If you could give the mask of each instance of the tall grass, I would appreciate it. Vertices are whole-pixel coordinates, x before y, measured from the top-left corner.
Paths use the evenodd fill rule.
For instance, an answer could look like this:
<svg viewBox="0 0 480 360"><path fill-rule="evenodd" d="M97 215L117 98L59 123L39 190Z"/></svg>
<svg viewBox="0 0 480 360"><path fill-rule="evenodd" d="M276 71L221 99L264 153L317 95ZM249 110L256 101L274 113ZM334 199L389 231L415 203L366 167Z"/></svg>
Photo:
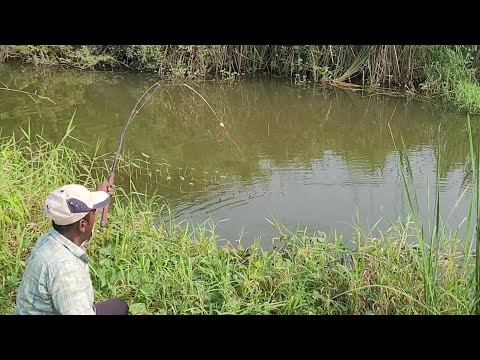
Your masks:
<svg viewBox="0 0 480 360"><path fill-rule="evenodd" d="M417 199L410 187L414 182L407 155L399 160L412 214L405 219L394 222L377 237L357 226L353 246L345 243L339 234L330 238L319 232L310 237L303 231L292 231L273 222L280 235L280 244L271 251L263 251L257 243L248 248L218 245L214 228L181 226L173 222L160 196L147 196L139 192L132 181L129 188L118 187L113 205L109 213L109 225L104 229L97 228L93 242L87 247L91 260L91 271L97 301L113 296L125 298L134 314L466 314L478 311L478 262L468 261L474 254L464 249L457 233L449 237L442 229L439 213L440 197L438 185L435 194L433 239L425 239L415 203ZM13 313L15 296L28 255L37 238L49 228L50 224L41 211L46 194L64 183L76 182L92 188L107 175L108 167L104 157L87 155L69 148L68 143L75 140L72 136L73 126L71 121L63 140L54 145L39 135L32 135L27 128L20 139L13 136L1 138L0 175L0 313ZM437 175L441 166L441 146L437 158ZM480 167L472 162L477 174ZM477 191L475 207L479 207ZM476 248L479 243L476 232Z"/></svg>
<svg viewBox="0 0 480 360"><path fill-rule="evenodd" d="M476 284L475 293L475 314L480 315L480 258L478 257L480 246L480 230L479 226L480 222L480 192L479 194L480 186L480 142L476 141L478 146L474 147L470 117L467 117L468 125L468 131L470 154L470 160L472 172L474 174L475 184L475 194L476 216L475 237L474 235L475 245L475 280Z"/></svg>
<svg viewBox="0 0 480 360"><path fill-rule="evenodd" d="M214 76L221 76L229 78L251 74L256 75L266 74L289 77L298 83L323 83L355 89L359 86L375 88L379 87L429 95L438 95L453 103L457 103L468 111L479 111L478 104L472 101L478 97L478 64L480 64L480 48L476 45L296 45L125 45L119 46L103 45L0 45L0 61L14 60L48 66L52 65L84 69L125 68L156 73L161 77L199 79Z"/></svg>
<svg viewBox="0 0 480 360"><path fill-rule="evenodd" d="M450 248L447 252L453 251L458 254L462 251L458 245L465 246L471 250L471 243L467 243L468 233L472 220L472 208L475 201L476 208L476 218L475 235L470 241L475 241L475 274L467 275L470 262L472 254L468 251L463 253L461 264L464 268L461 272L467 279L463 280L476 286L470 290L473 294L469 308L477 314L479 313L480 285L480 262L477 256L480 242L480 237L478 225L479 221L480 197L479 192L480 186L478 174L480 157L480 146L474 147L470 118L467 116L467 129L470 152L470 165L476 181L472 197L470 199L470 209L466 221L467 225L466 234L461 244L458 239L449 239L445 233L440 216L440 175L442 171L443 155L445 151L445 145L437 144L436 153L436 174L434 208L433 219L430 215L430 206L428 206L429 212L427 219L434 221L429 242L424 235L424 225L420 220L418 201L414 177L402 137L403 150L398 150L393 134L392 135L396 151L400 154L398 163L407 197L415 228L416 241L419 243L421 271L424 289L424 302L431 308L437 308L444 295L438 287L439 275L442 275L439 268L439 262L441 258L440 249L446 250L445 246L456 244L454 248ZM454 235L458 237L458 228ZM473 281L472 275L476 277ZM465 195L466 188L462 195ZM438 131L440 135L440 126Z"/></svg>
<svg viewBox="0 0 480 360"><path fill-rule="evenodd" d="M36 65L71 67L82 69L128 69L155 73L162 78L201 79L220 76L231 80L246 75L267 75L288 77L298 84L319 83L356 90L385 88L389 91L440 97L467 112L478 113L480 109L478 103L480 88L478 84L478 66L480 62L480 48L476 45L295 45L125 45L120 46L108 45L0 45L0 62L11 60L32 63Z"/></svg>

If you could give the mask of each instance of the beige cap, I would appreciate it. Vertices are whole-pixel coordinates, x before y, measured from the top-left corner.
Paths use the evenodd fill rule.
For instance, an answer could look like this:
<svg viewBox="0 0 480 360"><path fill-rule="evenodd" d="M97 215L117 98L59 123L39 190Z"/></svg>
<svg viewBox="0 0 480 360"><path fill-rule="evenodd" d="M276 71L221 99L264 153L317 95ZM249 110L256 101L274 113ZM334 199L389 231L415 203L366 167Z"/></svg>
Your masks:
<svg viewBox="0 0 480 360"><path fill-rule="evenodd" d="M45 215L53 220L54 223L58 225L68 225L76 222L80 220L92 210L104 207L110 203L110 198L109 194L103 191L90 191L82 185L70 184L61 187L55 190L48 195L45 202L44 209Z"/></svg>

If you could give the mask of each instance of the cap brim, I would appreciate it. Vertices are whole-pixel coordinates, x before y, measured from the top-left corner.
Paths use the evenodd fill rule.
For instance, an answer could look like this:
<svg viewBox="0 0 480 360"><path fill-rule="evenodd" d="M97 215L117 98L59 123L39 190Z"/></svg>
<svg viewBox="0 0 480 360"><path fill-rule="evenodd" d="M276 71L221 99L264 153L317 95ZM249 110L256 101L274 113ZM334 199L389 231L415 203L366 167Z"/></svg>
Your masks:
<svg viewBox="0 0 480 360"><path fill-rule="evenodd" d="M110 204L110 198L109 194L103 191L93 191L90 196L90 200L92 205L91 208L93 209L97 209L102 208Z"/></svg>

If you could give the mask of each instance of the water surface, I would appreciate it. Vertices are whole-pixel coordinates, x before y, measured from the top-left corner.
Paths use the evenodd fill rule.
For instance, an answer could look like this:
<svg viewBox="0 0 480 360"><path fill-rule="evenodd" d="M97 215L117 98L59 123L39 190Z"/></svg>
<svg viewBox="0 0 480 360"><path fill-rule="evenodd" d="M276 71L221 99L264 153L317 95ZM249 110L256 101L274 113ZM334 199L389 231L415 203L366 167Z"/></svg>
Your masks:
<svg viewBox="0 0 480 360"><path fill-rule="evenodd" d="M163 85L140 112L128 130L123 149L125 154L148 161L150 173L137 174L134 183L139 191L158 191L170 205L176 220L200 224L210 222L215 225L218 238L233 241L242 238L243 245L260 236L268 244L278 233L268 220L279 222L289 229L296 228L329 232L334 229L349 240L356 234L351 224L357 220L366 230L379 221L380 228L385 229L399 217L407 214L409 208L389 125L399 147L402 135L412 165L422 218L425 222L429 213L427 197L433 198L435 189L436 147L439 142L446 145L440 188L443 219L455 228L467 214L467 201L457 202L468 152L465 115L435 107L429 104L398 97L377 96L343 91L295 86L289 80L252 78L234 82L207 81L192 85L209 103L228 130L228 134L220 127L217 118L200 97L187 88L172 84ZM74 137L93 146L100 140L99 152L114 152L124 124L137 99L156 79L148 76L122 73L105 73L43 70L2 66L0 70L0 80L12 88L38 93L50 97L57 105L41 100L36 103L24 94L0 90L0 125L3 136L30 124L33 132L42 132L47 139L57 141L62 138L68 123L74 113Z"/></svg>

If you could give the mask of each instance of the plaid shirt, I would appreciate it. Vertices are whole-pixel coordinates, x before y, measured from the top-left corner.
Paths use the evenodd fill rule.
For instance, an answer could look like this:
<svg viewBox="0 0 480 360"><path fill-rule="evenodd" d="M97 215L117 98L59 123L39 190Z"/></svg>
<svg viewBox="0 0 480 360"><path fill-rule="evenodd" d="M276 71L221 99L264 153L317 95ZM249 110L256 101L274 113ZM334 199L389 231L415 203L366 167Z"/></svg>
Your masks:
<svg viewBox="0 0 480 360"><path fill-rule="evenodd" d="M95 308L93 304L94 294L87 262L88 257L85 251L52 228L38 239L29 258L18 292L16 300L16 314L46 315L50 314L87 315L95 315Z"/></svg>

